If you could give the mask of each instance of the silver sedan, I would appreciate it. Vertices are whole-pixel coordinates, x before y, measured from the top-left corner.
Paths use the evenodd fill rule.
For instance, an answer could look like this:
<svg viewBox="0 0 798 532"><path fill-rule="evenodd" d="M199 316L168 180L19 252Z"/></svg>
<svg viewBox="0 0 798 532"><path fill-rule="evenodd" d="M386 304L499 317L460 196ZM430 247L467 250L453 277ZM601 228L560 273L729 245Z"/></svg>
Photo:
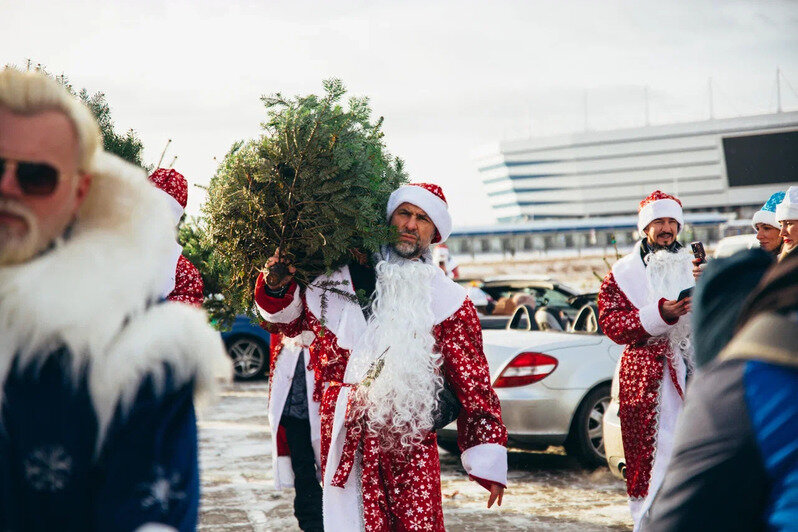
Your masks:
<svg viewBox="0 0 798 532"><path fill-rule="evenodd" d="M564 445L568 453L577 457L584 466L596 467L606 463L603 436L603 416L610 403L610 387L616 363L623 349L600 333L556 332L505 330L483 330L486 355L494 387L501 403L503 420L508 430L509 446L533 449L544 449L551 445ZM456 452L456 421L439 431L439 445L447 450Z"/></svg>

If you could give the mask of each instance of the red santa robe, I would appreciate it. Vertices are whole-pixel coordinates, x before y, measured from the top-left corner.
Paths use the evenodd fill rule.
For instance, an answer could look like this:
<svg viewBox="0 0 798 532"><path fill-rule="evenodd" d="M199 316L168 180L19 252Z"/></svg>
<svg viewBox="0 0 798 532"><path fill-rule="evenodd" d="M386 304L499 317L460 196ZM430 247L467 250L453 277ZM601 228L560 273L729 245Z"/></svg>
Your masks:
<svg viewBox="0 0 798 532"><path fill-rule="evenodd" d="M627 490L636 531L641 517L647 510L662 481L671 454L677 417L682 408L687 369L683 356L674 356L674 342L681 342L680 355L684 354L686 338L677 338L676 332L683 336L685 326L689 328L689 315L682 316L678 321L669 322L662 317L661 308L663 301L675 299L689 275L690 256L681 256L679 281L672 283L668 293L660 294L651 288L638 243L631 253L618 261L603 281L598 298L599 320L604 333L615 342L626 346L621 358L619 380L619 412L626 465Z"/></svg>
<svg viewBox="0 0 798 532"><path fill-rule="evenodd" d="M382 450L374 437L347 417L347 407L360 378L345 374L352 349L366 330L367 322L356 299L348 266L321 277L303 292L295 285L291 286L284 298L272 298L265 293L263 275L258 277L255 292L257 306L266 321L277 326L287 335L296 335L305 329L316 335L310 346L310 364L316 372L315 397L321 400L321 446L325 528L329 530L444 530L441 499L440 466L435 432L431 432L413 451L399 453ZM466 298L465 291L438 270L431 283L436 349L443 357L442 369L446 380L462 404L458 422L458 443L462 451L462 463L467 473L486 487L492 482L506 486L506 430L501 420L499 401L491 385L488 367L483 351L481 330L474 305ZM353 299L329 295L325 299L320 285L326 281L349 294ZM321 326L323 298L325 309Z"/></svg>
<svg viewBox="0 0 798 532"><path fill-rule="evenodd" d="M313 338L312 332L307 331L293 338L279 334L272 334L270 344L270 377L268 415L272 436L272 457L275 486L277 490L294 487L294 476L291 463L290 452L284 429L280 424L283 411L292 383L298 360L301 355L307 369L305 373L308 407L308 420L310 425L311 445L315 455L317 466L320 466L320 403L313 400L315 377L313 370L308 368L310 361L309 346Z"/></svg>

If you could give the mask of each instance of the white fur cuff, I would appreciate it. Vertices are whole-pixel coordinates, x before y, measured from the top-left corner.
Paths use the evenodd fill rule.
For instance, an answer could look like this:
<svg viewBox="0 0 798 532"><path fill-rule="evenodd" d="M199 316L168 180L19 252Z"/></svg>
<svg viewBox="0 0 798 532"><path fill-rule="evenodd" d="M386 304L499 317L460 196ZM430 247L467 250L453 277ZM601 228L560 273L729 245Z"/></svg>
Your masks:
<svg viewBox="0 0 798 532"><path fill-rule="evenodd" d="M655 302L642 307L639 311L639 316L641 324L646 331L652 336L662 336L666 334L672 326L665 322L660 313L659 306L659 302Z"/></svg>
<svg viewBox="0 0 798 532"><path fill-rule="evenodd" d="M507 486L507 450L505 446L492 443L486 443L477 445L468 449L462 453L461 458L462 464L468 475Z"/></svg>
<svg viewBox="0 0 798 532"><path fill-rule="evenodd" d="M294 289L292 302L287 307L273 314L268 312L258 305L256 304L258 311L265 320L270 323L287 324L292 322L301 316L302 306L302 300L299 293L299 286L297 285Z"/></svg>
<svg viewBox="0 0 798 532"><path fill-rule="evenodd" d="M136 532L179 532L176 528L165 524L159 523L146 523L136 529Z"/></svg>

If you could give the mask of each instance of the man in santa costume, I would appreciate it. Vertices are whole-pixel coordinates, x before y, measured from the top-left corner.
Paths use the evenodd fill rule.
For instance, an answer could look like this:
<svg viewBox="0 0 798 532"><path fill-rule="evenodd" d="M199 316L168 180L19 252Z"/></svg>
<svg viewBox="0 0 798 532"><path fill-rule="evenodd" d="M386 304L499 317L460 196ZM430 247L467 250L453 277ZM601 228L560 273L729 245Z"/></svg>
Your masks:
<svg viewBox="0 0 798 532"><path fill-rule="evenodd" d="M8 68L0 72L0 530L182 530L196 529L199 504L198 447L194 395L212 390L215 368L231 370L219 334L207 325L205 314L186 305L162 302L163 262L175 240L174 229L166 202L140 169L102 151L99 127L89 110L54 80L35 72L24 73Z"/></svg>
<svg viewBox="0 0 798 532"><path fill-rule="evenodd" d="M447 277L454 280L459 279L459 266L451 254L450 250L446 244L440 243L435 246L432 253L434 263L443 270Z"/></svg>
<svg viewBox="0 0 798 532"><path fill-rule="evenodd" d="M458 439L465 471L489 491L488 506L501 499L507 479L506 430L502 423L498 398L492 388L476 311L464 291L432 263L430 244L446 240L452 228L448 207L440 187L428 183L402 186L390 195L386 219L399 230L399 242L385 247L372 261L362 264L356 261L328 275L322 276L303 289L292 280L279 286L266 286L263 274L257 279L255 299L263 317L290 337L308 329L315 335L310 347L310 361L316 372L316 392L321 401L321 417L324 523L327 530L443 530L439 460L434 427L442 417L442 399L449 389L459 402ZM369 296L369 303L361 308L355 293L359 290ZM335 285L346 297L324 288ZM266 266L277 262L274 256Z"/></svg>
<svg viewBox="0 0 798 532"><path fill-rule="evenodd" d="M318 400L314 400L315 375L310 363L310 353L308 348L314 333L307 331L291 339L279 333L271 335L270 350L270 378L268 415L272 436L272 458L275 486L279 490L293 487L295 491L294 512L302 531L323 531L322 502L322 492L320 484L320 413Z"/></svg>
<svg viewBox="0 0 798 532"><path fill-rule="evenodd" d="M692 366L691 328L689 318L691 297L676 301L682 290L694 286L693 256L675 239L684 224L681 201L673 196L656 190L639 204L638 227L643 237L629 254L617 261L603 282L598 296L599 318L602 329L610 339L626 346L620 363L619 411L627 474L627 490L636 531L663 479L664 472L670 457L676 420L682 408L686 377Z"/></svg>
<svg viewBox="0 0 798 532"><path fill-rule="evenodd" d="M168 301L178 301L201 307L204 299L202 277L198 269L186 258L182 254L182 247L176 240L167 259L166 266L169 272L162 292ZM174 169L159 168L149 176L150 181L163 192L170 210L175 227L177 227L183 217L187 201L188 186L186 178Z"/></svg>

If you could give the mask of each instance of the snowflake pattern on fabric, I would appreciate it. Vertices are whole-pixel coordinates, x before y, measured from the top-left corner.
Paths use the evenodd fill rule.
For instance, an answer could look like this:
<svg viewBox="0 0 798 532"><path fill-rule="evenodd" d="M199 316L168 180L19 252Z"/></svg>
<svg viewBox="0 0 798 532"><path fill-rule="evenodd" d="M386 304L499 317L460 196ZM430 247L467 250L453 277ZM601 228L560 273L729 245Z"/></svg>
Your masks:
<svg viewBox="0 0 798 532"><path fill-rule="evenodd" d="M448 203L444 195L443 191L441 187L437 185L428 183L410 183L409 185L413 186L417 186L422 188L430 192L436 196L440 199L445 203Z"/></svg>
<svg viewBox="0 0 798 532"><path fill-rule="evenodd" d="M181 476L176 471L167 477L164 470L161 466L156 466L154 473L154 479L152 482L140 485L140 490L145 494L141 499L141 508L148 509L155 507L165 514L169 511L171 504L176 501L181 501L186 498L186 494L178 489L181 484Z"/></svg>
<svg viewBox="0 0 798 532"><path fill-rule="evenodd" d="M67 484L72 471L73 460L64 447L57 445L43 445L34 449L26 458L24 462L25 477L30 486L36 491L47 492L55 492L63 490Z"/></svg>
<svg viewBox="0 0 798 532"><path fill-rule="evenodd" d="M167 300L187 303L201 308L204 298L203 294L204 284L200 272L189 260L180 254L176 267L175 287L173 291L167 296Z"/></svg>
<svg viewBox="0 0 798 532"><path fill-rule="evenodd" d="M432 433L410 451L404 450L394 452L381 449L378 439L349 420L347 440L339 465L351 472L356 452L362 452L362 499L366 531L391 530L417 530L444 531L440 481L440 467L436 435ZM443 355L443 371L448 383L462 404L458 425L458 443L463 451L480 444L493 443L506 446L507 432L501 420L500 403L491 385L489 369L483 350L481 329L476 309L467 299L457 312L433 328L436 345L435 350ZM303 304L303 311L297 319L288 324L270 324L289 336L294 336L303 330L310 330L316 335L309 349L311 364L317 380L313 398L320 400L322 472L323 479L330 447L337 396L349 387L342 383L350 352L338 346L336 336L329 330ZM336 476L337 481L345 480L343 473Z"/></svg>
<svg viewBox="0 0 798 532"><path fill-rule="evenodd" d="M630 498L643 498L647 495L655 451L658 420L659 393L664 371L664 364L670 351L667 337L651 337L641 324L638 310L621 290L611 272L602 283L598 297L599 319L603 331L612 341L627 346L622 354L619 378L619 412L627 475L627 492ZM674 371L669 363L670 373L677 389L681 393Z"/></svg>
<svg viewBox="0 0 798 532"><path fill-rule="evenodd" d="M184 208L187 206L187 198L188 186L186 178L180 173L173 169L158 168L148 177L153 184L171 196Z"/></svg>

